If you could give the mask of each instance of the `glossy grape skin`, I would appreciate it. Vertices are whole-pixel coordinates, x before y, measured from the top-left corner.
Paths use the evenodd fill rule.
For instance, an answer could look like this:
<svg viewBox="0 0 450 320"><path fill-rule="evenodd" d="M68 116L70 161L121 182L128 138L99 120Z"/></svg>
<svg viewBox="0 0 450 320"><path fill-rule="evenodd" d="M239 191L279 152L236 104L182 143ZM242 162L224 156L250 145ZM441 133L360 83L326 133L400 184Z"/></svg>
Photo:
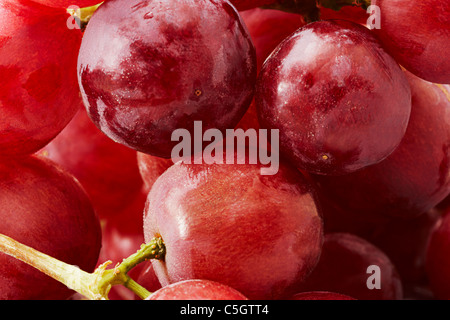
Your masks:
<svg viewBox="0 0 450 320"><path fill-rule="evenodd" d="M51 141L68 123L76 112L79 105L79 92L76 74L77 56L81 41L81 31L67 28L68 13L61 9L53 9L25 1L8 1L0 2L0 115L0 157L7 157L34 153Z"/></svg>
<svg viewBox="0 0 450 320"><path fill-rule="evenodd" d="M260 165L191 165L177 163L166 171L155 183L148 197L144 220L144 235L147 242L159 234L165 243L167 250L164 262L153 261L154 269L162 285L190 279L206 279L223 283L232 287L241 292L250 299L270 299L293 294L292 288L299 284L313 269L319 257L322 243L322 220L316 204L315 192L313 188L297 170L282 163L276 176L260 176Z"/></svg>
<svg viewBox="0 0 450 320"><path fill-rule="evenodd" d="M101 244L101 235L100 224L89 199L79 183L69 174L46 159L34 156L0 163L0 233L64 262L75 265L88 272L92 272L97 262ZM65 299L74 293L65 286L18 260L0 253L0 300L22 300Z"/></svg>
<svg viewBox="0 0 450 320"><path fill-rule="evenodd" d="M98 4L102 2L101 0L31 0L34 2L51 7L60 8L67 8L71 6L77 6L81 8L93 6Z"/></svg>
<svg viewBox="0 0 450 320"><path fill-rule="evenodd" d="M335 177L315 176L314 179L318 184L322 192L332 201L345 210L357 215L381 215L403 218L414 218L428 211L444 199L450 192L450 177L448 173L450 166L450 123L444 120L450 118L450 91L448 86L438 85L433 84L416 77L408 72L407 76L412 90L412 114L408 129L402 142L396 151L384 161L378 164L345 176Z"/></svg>
<svg viewBox="0 0 450 320"><path fill-rule="evenodd" d="M450 210L447 210L436 226L431 235L430 241L427 249L426 266L427 275L430 282L430 286L435 297L436 298L442 300L450 300L450 256L449 252L450 244Z"/></svg>
<svg viewBox="0 0 450 320"><path fill-rule="evenodd" d="M64 130L52 141L40 151L40 153L65 168L77 178L86 190L100 218L116 215L127 207L138 196L141 191L143 184L138 165L136 151L114 142L102 133L90 120L84 108L80 109L77 114ZM79 107L83 106L80 100Z"/></svg>
<svg viewBox="0 0 450 320"><path fill-rule="evenodd" d="M244 295L232 288L217 282L202 280L186 280L166 286L155 292L145 300L220 300L248 300Z"/></svg>
<svg viewBox="0 0 450 320"><path fill-rule="evenodd" d="M248 29L256 50L258 67L258 72L266 59L281 42L299 28L305 25L303 17L298 14L289 13L277 10L264 9L256 8L257 9L248 10L240 13L241 16Z"/></svg>
<svg viewBox="0 0 450 320"><path fill-rule="evenodd" d="M279 10L262 9L258 8L239 12L242 18L249 31L251 38L256 50L258 73L266 59L271 53L286 37L305 24L303 17L298 14L287 13ZM257 130L260 129L257 115L256 106L253 100L249 108L241 120L236 127L244 130L253 129Z"/></svg>
<svg viewBox="0 0 450 320"><path fill-rule="evenodd" d="M388 56L367 28L351 22L335 20L314 22L300 29L281 44L266 62L260 74L257 86L256 101L260 123L263 128L280 129L280 146L282 153L300 169L314 173L326 175L337 175L349 173L379 162L392 153L399 144L406 130L411 110L411 94L407 80L397 63Z"/></svg>
<svg viewBox="0 0 450 320"><path fill-rule="evenodd" d="M136 0L113 0L105 3L95 12L85 31L78 62L78 77L83 98L90 117L101 130L112 139L138 151L170 159L172 148L180 142L171 142L172 133L177 129L187 129L193 134L194 121L202 121L204 132L211 127L222 130L234 128L250 105L253 96L256 77L256 61L255 50L247 31L235 9L227 1L193 0L158 0L147 4Z"/></svg>
<svg viewBox="0 0 450 320"><path fill-rule="evenodd" d="M375 246L367 241L352 234L339 233L325 235L321 258L317 266L313 272L299 288L297 292L322 291L334 292L350 296L359 300L398 300L403 298L403 290L401 280L395 267L387 255ZM368 267L374 265L378 266L381 271L381 289L373 290L368 289L367 285L367 281L371 275L367 273Z"/></svg>
<svg viewBox="0 0 450 320"><path fill-rule="evenodd" d="M150 192L151 188L155 182L167 169L173 165L173 161L170 159L166 159L149 155L144 153L138 152L137 155L137 161L139 170L144 183L144 188L147 193Z"/></svg>
<svg viewBox="0 0 450 320"><path fill-rule="evenodd" d="M307 292L299 293L290 298L290 300L308 300L310 301L325 300L343 301L348 300L356 300L353 298L349 297L349 296L331 292L317 291L315 292Z"/></svg>
<svg viewBox="0 0 450 320"><path fill-rule="evenodd" d="M437 0L410 1L406 0L373 0L371 4L379 6L381 15L381 28L372 30L381 40L388 51L401 65L417 76L425 80L436 83L450 84L450 60L448 56L450 51L450 2Z"/></svg>

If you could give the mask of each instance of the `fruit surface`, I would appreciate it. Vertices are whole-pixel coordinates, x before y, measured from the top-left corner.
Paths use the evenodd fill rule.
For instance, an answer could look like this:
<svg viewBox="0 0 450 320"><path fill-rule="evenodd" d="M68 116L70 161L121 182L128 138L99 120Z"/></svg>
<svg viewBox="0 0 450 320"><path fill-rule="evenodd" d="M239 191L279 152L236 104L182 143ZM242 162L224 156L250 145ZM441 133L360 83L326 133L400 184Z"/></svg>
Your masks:
<svg viewBox="0 0 450 320"><path fill-rule="evenodd" d="M409 120L411 108L411 94L407 79L396 62L383 50L378 42L366 28L352 22L335 20L314 22L300 29L283 42L265 63L259 77L256 96L256 103L261 127L280 130L280 146L283 154L300 169L322 175L339 175L353 172L383 160L396 149L404 136Z"/></svg>
<svg viewBox="0 0 450 320"><path fill-rule="evenodd" d="M79 105L79 92L76 75L77 56L81 41L81 31L67 28L68 13L61 9L53 9L25 1L8 1L0 2L0 75L0 157L5 157L30 154L36 152L54 138L69 122L76 112Z"/></svg>
<svg viewBox="0 0 450 320"><path fill-rule="evenodd" d="M150 262L145 262L138 276L137 281L138 283L149 291L154 292L162 288L158 278L155 273L154 269L153 268L153 264L149 261Z"/></svg>
<svg viewBox="0 0 450 320"><path fill-rule="evenodd" d="M147 194L143 190L129 205L120 212L112 216L106 216L101 219L102 231L102 246L98 262L97 267L107 261L112 261L111 266L114 266L138 251L141 246L144 242L143 227L143 222L142 217ZM113 286L108 296L110 300L134 300L134 293L123 286ZM145 264L139 264L128 273L133 279L137 279L145 268ZM147 290L155 291L153 286Z"/></svg>
<svg viewBox="0 0 450 320"><path fill-rule="evenodd" d="M248 300L246 297L234 289L220 283L203 280L188 280L169 285L155 292L145 300Z"/></svg>
<svg viewBox="0 0 450 320"><path fill-rule="evenodd" d="M48 160L32 156L14 161L0 162L0 233L10 237L24 244L65 262L78 266L83 270L91 272L96 265L101 244L101 235L100 224L89 199L79 183L70 175ZM66 299L73 293L68 288L40 272L13 258L0 253L0 300L17 300Z"/></svg>
<svg viewBox="0 0 450 320"><path fill-rule="evenodd" d="M91 199L98 214L102 218L117 214L129 206L141 191L143 184L138 167L136 151L114 142L102 133L92 122L83 108L79 110L67 127L52 141L40 151L40 153L62 166L74 175L84 187Z"/></svg>
<svg viewBox="0 0 450 320"><path fill-rule="evenodd" d="M81 8L93 6L98 4L102 2L101 0L31 0L34 2L42 4L47 6L59 8L67 8L71 6L77 6Z"/></svg>
<svg viewBox="0 0 450 320"><path fill-rule="evenodd" d="M319 300L333 300L337 301L352 300L356 300L348 296L336 293L330 292L316 291L318 292L306 292L297 294L293 296L290 300L308 300L312 301Z"/></svg>
<svg viewBox="0 0 450 320"><path fill-rule="evenodd" d="M313 272L299 288L301 292L316 291L322 291L335 292L349 296L359 300L397 300L403 298L403 287L399 276L395 267L387 256L379 249L367 241L354 235L342 233L335 233L326 235L319 263ZM380 272L379 277L379 289L369 289L368 284L370 276L374 273L368 271L370 266L375 266L379 268ZM370 281L371 284L375 284L375 278L374 282Z"/></svg>
<svg viewBox="0 0 450 320"><path fill-rule="evenodd" d="M302 282L313 269L319 258L322 242L322 220L316 204L315 191L300 173L291 167L281 163L279 173L273 176L260 176L260 165L189 165L177 163L166 171L155 183L148 197L144 221L144 235L147 242L159 234L165 243L167 250L164 262L153 261L154 269L162 285L190 279L204 279L220 282L238 290L250 299L269 299L293 294L292 287Z"/></svg>
<svg viewBox="0 0 450 320"><path fill-rule="evenodd" d="M245 10L252 9L254 8L272 4L277 2L279 0L231 0L230 2L239 10Z"/></svg>
<svg viewBox="0 0 450 320"><path fill-rule="evenodd" d="M137 152L137 161L139 170L144 183L144 187L146 192L150 192L151 188L155 182L169 167L173 165L172 159L166 159L149 155L148 154Z"/></svg>
<svg viewBox="0 0 450 320"><path fill-rule="evenodd" d="M365 25L370 16L367 13L363 8L356 6L344 6L338 11L324 7L320 7L320 19L325 20L333 20L337 19L342 20L346 20L358 23Z"/></svg>
<svg viewBox="0 0 450 320"><path fill-rule="evenodd" d="M431 236L429 245L427 249L426 266L427 274L430 281L430 285L435 296L438 299L446 300L450 299L450 256L449 252L450 248L450 215L448 209L443 217L436 226L436 227Z"/></svg>
<svg viewBox="0 0 450 320"><path fill-rule="evenodd" d="M339 177L333 177L315 176L314 178L328 198L346 210L361 215L369 214L405 218L413 218L426 212L443 200L450 192L450 177L448 173L450 166L450 123L444 119L450 119L450 92L448 86L432 84L407 73L412 92L412 115L406 134L400 145L391 156L382 162L351 174Z"/></svg>
<svg viewBox="0 0 450 320"><path fill-rule="evenodd" d="M298 14L289 13L277 10L264 9L256 8L257 9L248 10L240 13L248 29L256 50L258 67L258 71L259 71L266 59L281 42L299 28L305 25L305 22L302 16Z"/></svg>
<svg viewBox="0 0 450 320"><path fill-rule="evenodd" d="M380 11L381 29L373 29L389 52L401 65L420 78L435 83L450 84L450 60L448 56L450 49L450 2L446 1L432 0L411 1L403 0L373 0L371 4L379 6Z"/></svg>
<svg viewBox="0 0 450 320"><path fill-rule="evenodd" d="M85 104L92 121L111 139L144 153L170 159L173 147L178 143L170 140L175 129L186 129L193 135L195 121L203 121L203 132L210 128L222 130L234 128L250 105L253 96L256 77L256 59L255 50L247 31L234 7L226 1L195 0L163 0L148 2L121 0L112 0L101 5L91 19L85 32L78 60L78 79Z"/></svg>

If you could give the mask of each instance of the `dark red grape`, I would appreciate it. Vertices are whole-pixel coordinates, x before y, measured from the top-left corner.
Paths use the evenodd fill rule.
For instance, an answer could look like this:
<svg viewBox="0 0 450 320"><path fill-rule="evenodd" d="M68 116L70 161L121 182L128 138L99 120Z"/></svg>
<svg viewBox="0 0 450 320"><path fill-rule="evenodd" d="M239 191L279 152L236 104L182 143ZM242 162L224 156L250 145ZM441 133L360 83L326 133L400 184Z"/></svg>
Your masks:
<svg viewBox="0 0 450 320"><path fill-rule="evenodd" d="M239 10L241 11L255 8L267 5L273 4L279 1L280 0L231 0L230 2Z"/></svg>
<svg viewBox="0 0 450 320"><path fill-rule="evenodd" d="M300 169L319 174L336 175L349 173L379 162L392 153L400 143L406 131L411 109L411 94L407 79L396 62L383 50L378 42L365 27L351 22L335 20L310 23L293 34L280 45L265 63L258 82L256 100L261 127L280 130L280 146L282 153Z"/></svg>
<svg viewBox="0 0 450 320"><path fill-rule="evenodd" d="M186 280L166 286L155 292L145 300L248 300L243 294L228 286L216 282L204 280Z"/></svg>
<svg viewBox="0 0 450 320"><path fill-rule="evenodd" d="M251 37L256 49L258 72L266 59L271 53L286 37L305 24L303 17L298 14L287 13L279 10L262 9L256 8L256 9L244 11L240 13L249 31ZM244 116L238 124L236 128L240 128L244 130L253 129L260 129L257 115L256 106L254 100Z"/></svg>
<svg viewBox="0 0 450 320"><path fill-rule="evenodd" d="M122 262L122 260L130 256L138 251L144 242L143 227L143 221L142 219L147 193L142 192L127 208L115 215L107 217L102 220L102 248L100 252L100 258L97 266L107 261L111 261L113 266ZM133 300L135 297L132 291L122 286L113 286L108 296L110 300ZM128 274L131 278L136 279L145 268L145 264L139 264L131 270Z"/></svg>
<svg viewBox="0 0 450 320"><path fill-rule="evenodd" d="M343 6L340 10L336 11L336 10L323 7L320 8L320 19L325 20L334 20L336 19L341 20L345 20L354 22L365 25L370 16L363 8L356 6Z"/></svg>
<svg viewBox="0 0 450 320"><path fill-rule="evenodd" d="M319 300L333 300L337 301L337 300L341 301L348 300L356 300L346 295L330 292L316 291L318 292L306 292L297 294L290 298L290 300L308 300L312 301Z"/></svg>
<svg viewBox="0 0 450 320"><path fill-rule="evenodd" d="M239 10L242 11L260 7L278 2L278 0L233 0L229 1Z"/></svg>
<svg viewBox="0 0 450 320"><path fill-rule="evenodd" d="M417 76L429 82L450 84L450 60L448 56L450 51L450 1L432 0L411 1L405 0L372 0L372 5L377 5L380 9L380 17L381 29L372 29L381 40L388 51L401 65Z"/></svg>
<svg viewBox="0 0 450 320"><path fill-rule="evenodd" d="M92 272L98 260L101 243L101 235L100 224L87 195L75 178L48 160L34 156L19 159L15 161L5 161L0 163L0 233L10 237L22 243L67 263L79 266L82 270ZM22 262L0 252L0 300L20 300L65 299L74 293L63 285Z"/></svg>
<svg viewBox="0 0 450 320"><path fill-rule="evenodd" d="M143 266L137 279L137 283L138 283L146 289L151 292L154 292L160 289L161 289L161 285L157 276L153 268L153 264L149 261L144 263L143 262Z"/></svg>
<svg viewBox="0 0 450 320"><path fill-rule="evenodd" d="M137 159L139 170L145 186L145 190L147 193L150 192L151 188L156 180L171 166L173 165L172 159L167 159L161 158L138 152L137 155Z"/></svg>
<svg viewBox="0 0 450 320"><path fill-rule="evenodd" d="M194 0L161 0L146 2L135 0L111 0L100 6L91 19L85 31L78 62L78 73L82 96L91 119L105 134L114 140L138 151L166 158L171 157L171 151L178 142L171 142L172 133L177 129L186 129L194 133L194 121L203 121L203 131L213 128L221 130L234 128L245 113L252 100L256 78L256 59L255 50L247 31L239 15L228 1Z"/></svg>
<svg viewBox="0 0 450 320"><path fill-rule="evenodd" d="M144 235L147 242L159 234L165 243L167 250L164 262L153 261L154 269L162 285L192 279L204 279L221 282L232 287L241 292L250 299L270 299L293 294L292 290L303 281L316 265L321 251L322 239L322 220L317 207L314 189L298 171L281 162L279 172L272 176L264 176L260 174L261 165L218 165L188 165L179 162L167 170L155 183L148 197L144 220Z"/></svg>
<svg viewBox="0 0 450 320"><path fill-rule="evenodd" d="M441 211L445 212L447 208L450 208L450 195L447 197L436 206L436 210L437 208L440 212Z"/></svg>
<svg viewBox="0 0 450 320"><path fill-rule="evenodd" d="M368 240L375 245L385 253L395 265L398 271L405 289L411 290L418 286L423 286L427 285L427 280L425 268L426 253L431 233L442 215L436 210L430 210L430 211L416 218L407 220L399 219L393 219L387 224L382 227L378 227Z"/></svg>
<svg viewBox="0 0 450 320"><path fill-rule="evenodd" d="M448 174L450 166L450 122L443 120L449 118L450 112L450 91L448 87L427 82L406 72L412 91L412 113L407 132L401 144L395 152L385 160L378 164L348 175L337 177L314 176L321 190L328 198L346 211L359 215L382 215L406 218L412 218L424 213L434 207L450 193L450 175Z"/></svg>
<svg viewBox="0 0 450 320"><path fill-rule="evenodd" d="M448 210L438 223L432 233L427 251L426 262L426 269L431 288L435 298L445 300L450 299L450 211Z"/></svg>
<svg viewBox="0 0 450 320"><path fill-rule="evenodd" d="M31 0L34 2L42 4L47 6L59 8L67 8L71 6L77 6L81 8L93 6L98 4L102 2L101 0Z"/></svg>
<svg viewBox="0 0 450 320"><path fill-rule="evenodd" d="M143 185L137 162L137 153L133 150L114 142L103 134L90 120L85 110L81 109L65 129L56 138L40 151L40 153L59 164L73 174L81 183L89 195L100 218L114 215L124 210L139 194Z"/></svg>
<svg viewBox="0 0 450 320"><path fill-rule="evenodd" d="M299 288L298 292L321 291L325 291L343 294L359 300L395 300L403 298L403 290L401 281L396 269L392 262L382 251L372 244L365 240L354 235L342 233L326 234L320 260L313 272ZM370 266L377 266L380 271L380 285L379 289L369 289L368 282L372 274L368 272Z"/></svg>
<svg viewBox="0 0 450 320"><path fill-rule="evenodd" d="M70 121L78 109L80 100L76 74L77 56L81 41L81 31L67 28L67 20L69 16L64 10L49 8L26 1L12 1L8 0L0 2L0 114L0 157L30 154L36 152L54 138Z"/></svg>

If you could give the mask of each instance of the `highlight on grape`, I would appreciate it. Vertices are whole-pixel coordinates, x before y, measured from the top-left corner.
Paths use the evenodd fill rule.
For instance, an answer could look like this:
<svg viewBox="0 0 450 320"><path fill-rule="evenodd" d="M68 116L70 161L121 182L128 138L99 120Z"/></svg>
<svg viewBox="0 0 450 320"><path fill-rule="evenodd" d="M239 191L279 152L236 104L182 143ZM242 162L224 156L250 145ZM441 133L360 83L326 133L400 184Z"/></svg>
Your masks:
<svg viewBox="0 0 450 320"><path fill-rule="evenodd" d="M194 136L192 137L190 131L186 129L177 129L172 134L171 141L175 142L179 142L172 150L171 158L174 163L181 161L186 164L256 164L269 165L269 167L262 167L260 171L262 175L274 175L278 173L280 160L279 151L279 129L270 129L270 137L268 136L269 130L263 129L258 130L250 128L245 131L242 129L227 129L224 136L222 131L218 129L208 129L203 134L203 125L202 121L194 121ZM211 142L207 146L203 148L204 142ZM248 151L248 157L245 156Z"/></svg>

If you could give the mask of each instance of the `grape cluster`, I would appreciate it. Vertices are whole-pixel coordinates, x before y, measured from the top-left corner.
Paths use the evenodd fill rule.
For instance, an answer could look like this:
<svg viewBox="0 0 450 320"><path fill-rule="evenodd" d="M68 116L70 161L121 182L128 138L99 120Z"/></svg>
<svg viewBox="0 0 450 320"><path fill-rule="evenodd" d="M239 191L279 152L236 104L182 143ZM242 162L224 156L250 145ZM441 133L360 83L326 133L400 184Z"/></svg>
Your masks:
<svg viewBox="0 0 450 320"><path fill-rule="evenodd" d="M450 2L434 0L378 0L352 1L266 0L109 0L3 0L0 4L0 300L98 299L131 300L138 297L147 300L355 300L450 299ZM184 154L184 161L173 162L173 149L181 142L172 136L180 130L190 136L193 153ZM266 162L251 157L253 149L276 155L276 174L262 175ZM248 146L235 145L231 130L247 133ZM205 162L200 151L209 149L217 162ZM245 151L224 152L230 144ZM379 29L368 23L369 17L378 19ZM213 138L196 141L212 132ZM255 142L249 132L257 132Z"/></svg>

